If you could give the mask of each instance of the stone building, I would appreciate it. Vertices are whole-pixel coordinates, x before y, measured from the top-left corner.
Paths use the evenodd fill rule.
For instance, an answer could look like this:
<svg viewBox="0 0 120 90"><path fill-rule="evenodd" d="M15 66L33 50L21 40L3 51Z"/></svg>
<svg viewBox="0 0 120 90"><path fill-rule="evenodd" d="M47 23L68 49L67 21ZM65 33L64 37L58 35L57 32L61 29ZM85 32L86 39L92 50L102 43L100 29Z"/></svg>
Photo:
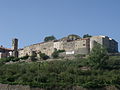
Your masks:
<svg viewBox="0 0 120 90"><path fill-rule="evenodd" d="M116 40L110 38L107 36L94 36L87 38L81 38L81 37L77 35L72 34L58 40L51 41L39 43L24 47L25 48L19 49L18 48L18 39L16 39L16 38L12 40L12 49L4 48L5 47L0 47L0 58L12 56L17 57L22 57L28 55L30 56L35 54L39 54L40 52L43 53L47 54L49 57L53 53L55 49L60 50L65 50L65 54L67 55L74 54L85 54L83 55L89 54L93 47L94 47L95 43L98 43L106 47L109 52L112 53L117 53L118 51L118 45L117 41L114 41Z"/></svg>
<svg viewBox="0 0 120 90"><path fill-rule="evenodd" d="M50 56L52 52L53 54L54 50L53 45L54 45L53 41L49 41L51 42L44 42L36 44L35 44L28 46L24 47L23 49L19 49L18 51L19 53L19 57L21 57L27 55L31 56L33 53L33 52L37 53L41 52L46 54Z"/></svg>
<svg viewBox="0 0 120 90"><path fill-rule="evenodd" d="M4 46L0 46L0 58L4 58L12 56L17 57L18 57L18 38L17 40L16 38L12 40L12 48L11 49L3 47Z"/></svg>
<svg viewBox="0 0 120 90"><path fill-rule="evenodd" d="M110 41L109 46L109 52L114 53L118 52L118 41L117 43L114 39L110 38L109 39L109 43Z"/></svg>
<svg viewBox="0 0 120 90"><path fill-rule="evenodd" d="M95 41L96 42L106 47L104 48L107 48L108 52L111 53L117 53L118 51L118 42L113 39L112 39L107 36L94 36L90 38L90 49L91 51L94 46Z"/></svg>
<svg viewBox="0 0 120 90"><path fill-rule="evenodd" d="M12 51L14 50L6 48L5 48L2 46L0 46L0 58L2 58L12 56Z"/></svg>
<svg viewBox="0 0 120 90"><path fill-rule="evenodd" d="M118 51L118 43L114 40L106 36L95 36L87 38L82 38L77 35L75 35L71 34L73 35L68 35L68 36L58 40L53 41L45 42L40 43L31 45L23 48L24 49L19 49L19 57L25 56L26 55L30 55L30 57L33 53L34 52L38 53L41 52L47 54L48 56L52 56L51 55L54 51L55 49L60 50L65 50L66 55L69 54L89 54L93 47L94 47L95 43L96 42L106 47L110 53L117 53Z"/></svg>

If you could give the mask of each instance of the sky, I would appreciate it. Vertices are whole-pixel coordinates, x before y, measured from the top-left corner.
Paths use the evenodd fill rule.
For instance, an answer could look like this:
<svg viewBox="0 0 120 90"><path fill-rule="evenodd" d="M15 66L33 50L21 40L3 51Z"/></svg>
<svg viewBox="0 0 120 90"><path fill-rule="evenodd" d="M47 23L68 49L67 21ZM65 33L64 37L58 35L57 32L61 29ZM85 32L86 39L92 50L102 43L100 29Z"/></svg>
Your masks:
<svg viewBox="0 0 120 90"><path fill-rule="evenodd" d="M19 48L33 44L37 43L42 42L46 36L49 36L54 35L57 39L61 38L70 34L76 34L82 37L85 34L89 34L94 36L99 35L105 35L110 37L114 39L120 43L120 0L0 0L0 45L2 45L5 47L11 48L12 40L14 38L18 38L19 40ZM120 51L120 46L119 49Z"/></svg>

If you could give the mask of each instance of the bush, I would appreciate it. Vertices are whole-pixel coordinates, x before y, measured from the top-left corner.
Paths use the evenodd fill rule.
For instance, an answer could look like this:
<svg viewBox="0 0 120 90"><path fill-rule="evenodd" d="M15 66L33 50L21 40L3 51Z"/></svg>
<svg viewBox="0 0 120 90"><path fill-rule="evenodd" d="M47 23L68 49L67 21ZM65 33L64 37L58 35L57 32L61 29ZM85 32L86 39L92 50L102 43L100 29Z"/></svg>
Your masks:
<svg viewBox="0 0 120 90"><path fill-rule="evenodd" d="M29 58L29 56L27 54L26 56L20 57L20 59L25 60Z"/></svg>
<svg viewBox="0 0 120 90"><path fill-rule="evenodd" d="M57 39L53 36L48 36L44 38L44 42L53 41L51 40L55 40Z"/></svg>
<svg viewBox="0 0 120 90"><path fill-rule="evenodd" d="M107 60L109 59L108 53L106 48L105 48L101 45L97 43L94 47L90 53L89 58L89 65L95 69L103 69L106 64L107 64Z"/></svg>
<svg viewBox="0 0 120 90"><path fill-rule="evenodd" d="M105 65L105 69L112 70L112 69L116 69L116 70L120 69L120 56L110 56L109 60L107 60L107 64Z"/></svg>
<svg viewBox="0 0 120 90"><path fill-rule="evenodd" d="M82 38L88 38L93 37L91 35L87 34L86 34L82 36L84 37Z"/></svg>
<svg viewBox="0 0 120 90"><path fill-rule="evenodd" d="M50 59L49 58L49 56L44 53L39 53L40 58L44 60Z"/></svg>
<svg viewBox="0 0 120 90"><path fill-rule="evenodd" d="M58 58L59 57L59 53L65 52L65 50L58 50L56 48L52 54L53 59L54 58Z"/></svg>
<svg viewBox="0 0 120 90"><path fill-rule="evenodd" d="M13 61L13 62L21 60L19 59L21 58L13 57L9 57L5 58L1 58L0 60L0 63L4 63L8 62Z"/></svg>
<svg viewBox="0 0 120 90"><path fill-rule="evenodd" d="M16 57L15 57L11 60L14 62L19 61L21 59Z"/></svg>
<svg viewBox="0 0 120 90"><path fill-rule="evenodd" d="M87 55L82 54L78 54L74 56L78 59L80 59L86 56Z"/></svg>
<svg viewBox="0 0 120 90"><path fill-rule="evenodd" d="M52 54L53 59L54 58L58 58L59 57L59 53L56 51L55 50Z"/></svg>
<svg viewBox="0 0 120 90"><path fill-rule="evenodd" d="M37 61L36 56L32 55L31 57L30 55L30 60L32 61L36 61L36 59Z"/></svg>
<svg viewBox="0 0 120 90"><path fill-rule="evenodd" d="M97 88L101 87L114 85L116 86L120 86L120 68L116 69L112 68L107 70L103 68L102 70L93 69L87 70L81 70L80 67L84 67L84 63L87 61L87 57L86 59L72 60L64 60L45 62L39 62L23 63L9 64L5 64L0 66L0 83L13 84L18 84L34 86L39 87L47 88L51 87L53 88L59 86L81 86L87 88ZM111 62L110 61L106 60L107 64L111 64L113 68L114 67L118 66L117 64L119 59L118 58L120 57L110 57ZM112 61L113 62L115 63L112 64ZM44 53L43 56L45 55ZM11 60L13 60L12 58ZM35 60L34 58L33 60Z"/></svg>

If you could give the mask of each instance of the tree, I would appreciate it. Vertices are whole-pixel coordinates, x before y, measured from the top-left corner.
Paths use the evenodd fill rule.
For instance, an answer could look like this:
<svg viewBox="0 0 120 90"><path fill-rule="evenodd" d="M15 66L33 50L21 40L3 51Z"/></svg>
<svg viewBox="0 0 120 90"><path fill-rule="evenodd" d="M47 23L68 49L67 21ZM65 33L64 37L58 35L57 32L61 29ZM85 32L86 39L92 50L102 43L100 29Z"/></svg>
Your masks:
<svg viewBox="0 0 120 90"><path fill-rule="evenodd" d="M35 55L31 55L33 56L30 56L31 61L36 61L37 60Z"/></svg>
<svg viewBox="0 0 120 90"><path fill-rule="evenodd" d="M54 58L58 58L59 56L59 54L56 48L55 48L53 53L52 54L53 59Z"/></svg>
<svg viewBox="0 0 120 90"><path fill-rule="evenodd" d="M49 56L44 53L39 52L41 53L39 53L40 58L44 60L49 59Z"/></svg>
<svg viewBox="0 0 120 90"><path fill-rule="evenodd" d="M44 42L53 41L51 40L55 40L57 39L53 36L48 36L44 38Z"/></svg>
<svg viewBox="0 0 120 90"><path fill-rule="evenodd" d="M29 58L29 55L28 54L24 55L26 56L20 57L20 59L25 60Z"/></svg>
<svg viewBox="0 0 120 90"><path fill-rule="evenodd" d="M91 35L87 34L86 34L82 36L84 37L82 38L86 38L93 37Z"/></svg>
<svg viewBox="0 0 120 90"><path fill-rule="evenodd" d="M59 57L59 53L65 52L65 50L58 50L55 48L53 53L52 54L53 59L54 58L58 58Z"/></svg>
<svg viewBox="0 0 120 90"><path fill-rule="evenodd" d="M56 51L55 50L52 54L53 59L54 58L58 58L59 57L59 53Z"/></svg>
<svg viewBox="0 0 120 90"><path fill-rule="evenodd" d="M90 53L89 58L89 62L90 66L91 66L95 69L103 69L106 64L106 63L109 58L107 50L105 47L97 43L95 44L97 45L95 45Z"/></svg>

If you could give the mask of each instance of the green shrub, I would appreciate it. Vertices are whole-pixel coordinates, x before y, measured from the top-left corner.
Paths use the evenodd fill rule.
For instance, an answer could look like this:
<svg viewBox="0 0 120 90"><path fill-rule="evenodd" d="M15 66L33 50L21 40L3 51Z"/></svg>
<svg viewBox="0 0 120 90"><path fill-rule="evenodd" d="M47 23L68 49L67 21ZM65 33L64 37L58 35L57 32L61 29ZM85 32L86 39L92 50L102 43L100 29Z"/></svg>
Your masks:
<svg viewBox="0 0 120 90"><path fill-rule="evenodd" d="M26 56L20 57L20 59L25 60L29 58L29 56L27 54Z"/></svg>
<svg viewBox="0 0 120 90"><path fill-rule="evenodd" d="M71 85L77 86L81 86L87 88L95 88L107 86L112 85L119 86L120 84L120 68L118 69L104 69L104 68L101 70L96 69L86 70L81 70L80 67L84 66L83 62L88 59L80 59L78 60L65 60L59 61L41 62L22 63L10 64L5 64L0 66L0 83L13 84L18 84L34 86L36 87L51 88L58 86L73 86ZM114 67L117 65L118 61L115 57L110 57L110 59L112 59L115 64L113 64L113 68ZM108 60L107 63L109 62L110 63ZM12 58L11 60L13 60ZM113 60L114 59L116 60Z"/></svg>
<svg viewBox="0 0 120 90"><path fill-rule="evenodd" d="M65 50L58 50L56 48L52 54L52 57L55 58L59 58L59 53L65 52Z"/></svg>
<svg viewBox="0 0 120 90"><path fill-rule="evenodd" d="M8 62L13 61L13 62L21 60L19 59L21 58L13 57L9 57L5 58L1 58L0 60L0 63L4 63Z"/></svg>
<svg viewBox="0 0 120 90"><path fill-rule="evenodd" d="M97 43L94 47L90 53L89 58L89 65L95 69L103 69L106 64L107 64L107 60L109 59L108 53L106 48L105 48L101 45Z"/></svg>
<svg viewBox="0 0 120 90"><path fill-rule="evenodd" d="M52 36L48 36L44 38L44 42L53 41L51 40L56 40L56 37Z"/></svg>
<svg viewBox="0 0 120 90"><path fill-rule="evenodd" d="M49 56L44 53L39 53L40 58L44 60L50 59L49 58Z"/></svg>
<svg viewBox="0 0 120 90"><path fill-rule="evenodd" d="M30 55L30 60L33 61L37 61L36 56L32 55L31 57Z"/></svg>
<svg viewBox="0 0 120 90"><path fill-rule="evenodd" d="M54 58L58 58L59 57L59 53L56 51L55 50L52 54L53 59Z"/></svg>

